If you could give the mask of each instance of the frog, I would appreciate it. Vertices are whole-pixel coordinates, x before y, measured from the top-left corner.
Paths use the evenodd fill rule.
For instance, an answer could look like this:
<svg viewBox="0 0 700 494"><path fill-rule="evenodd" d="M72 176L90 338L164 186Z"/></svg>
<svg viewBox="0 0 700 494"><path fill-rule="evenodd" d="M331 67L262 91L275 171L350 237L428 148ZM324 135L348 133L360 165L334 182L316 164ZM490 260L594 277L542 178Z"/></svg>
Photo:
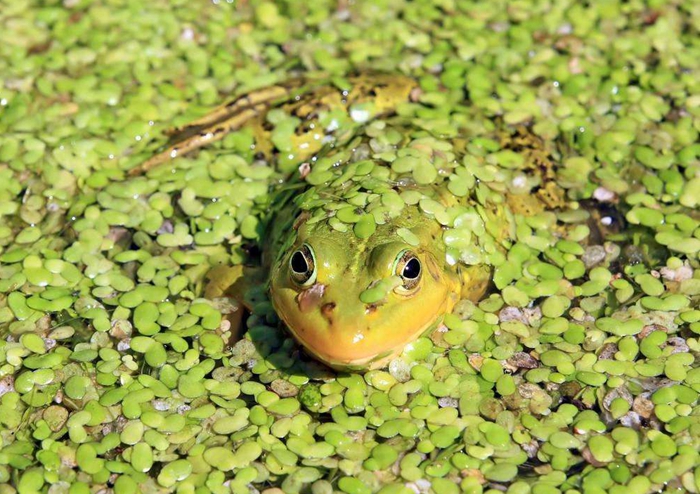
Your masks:
<svg viewBox="0 0 700 494"><path fill-rule="evenodd" d="M310 79L306 76L245 93L189 124L171 130L169 144L129 173L134 176L148 172L244 128L254 134L258 160L276 170L281 178L270 185L270 205L263 215L262 260L257 270L236 266L213 270L207 297L225 294L243 301L250 284L263 282L278 318L303 349L316 360L341 372L382 368L417 339L444 326L444 320L462 300L478 303L490 290L495 267L504 262L527 218L557 208L574 207L554 181L556 161L544 142L525 129L504 128L478 145L504 149L514 168L508 179L515 185L508 190L488 176L502 172L472 153L476 140L458 132L446 137L436 134L419 117L421 88L415 79L396 74L362 73L345 78Z"/></svg>

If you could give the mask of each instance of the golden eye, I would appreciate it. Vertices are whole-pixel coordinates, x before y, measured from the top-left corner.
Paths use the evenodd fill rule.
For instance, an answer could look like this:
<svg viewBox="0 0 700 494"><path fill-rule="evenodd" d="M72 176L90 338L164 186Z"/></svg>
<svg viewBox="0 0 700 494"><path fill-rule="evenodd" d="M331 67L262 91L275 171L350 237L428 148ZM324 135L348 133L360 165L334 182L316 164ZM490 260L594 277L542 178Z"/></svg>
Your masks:
<svg viewBox="0 0 700 494"><path fill-rule="evenodd" d="M419 259L414 252L407 250L403 250L397 257L395 264L394 273L402 279L402 285L396 288L401 292L409 292L413 290L418 286L422 273L422 267Z"/></svg>
<svg viewBox="0 0 700 494"><path fill-rule="evenodd" d="M290 276L293 282L300 286L305 287L311 286L316 281L316 263L313 251L308 244L304 244L290 256L289 263Z"/></svg>

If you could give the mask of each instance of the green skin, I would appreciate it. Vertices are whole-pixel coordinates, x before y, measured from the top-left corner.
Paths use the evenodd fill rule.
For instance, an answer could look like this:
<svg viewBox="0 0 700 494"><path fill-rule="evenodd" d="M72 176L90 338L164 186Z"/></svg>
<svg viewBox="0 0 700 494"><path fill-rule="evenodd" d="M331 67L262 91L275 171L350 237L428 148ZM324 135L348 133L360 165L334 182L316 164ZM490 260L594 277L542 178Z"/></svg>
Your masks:
<svg viewBox="0 0 700 494"><path fill-rule="evenodd" d="M400 76L362 75L332 85L293 81L288 87L276 86L247 95L178 131L187 136L134 171L143 172L176 154L200 147L228 132L248 128L255 137L256 147L285 179L271 193L272 201L266 218L268 225L264 247L271 299L278 315L298 342L317 359L336 369L363 369L380 367L415 339L436 327L461 298L477 300L485 294L491 276L493 260L502 257L514 237L516 225L508 195L476 179L482 164L470 161L463 142L437 139L411 121L390 115L408 101L417 84ZM212 275L213 293L222 293L227 285L234 285L236 274ZM520 209L542 211L539 201L525 194ZM379 117L391 117L378 127L372 127ZM253 117L245 116L251 104L257 105Z"/></svg>

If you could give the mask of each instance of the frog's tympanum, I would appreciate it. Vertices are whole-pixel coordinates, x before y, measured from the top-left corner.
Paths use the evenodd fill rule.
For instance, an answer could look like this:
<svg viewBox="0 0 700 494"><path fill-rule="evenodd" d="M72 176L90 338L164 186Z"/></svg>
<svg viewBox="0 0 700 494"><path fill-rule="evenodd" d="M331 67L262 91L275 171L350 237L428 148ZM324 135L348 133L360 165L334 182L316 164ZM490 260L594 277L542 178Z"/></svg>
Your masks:
<svg viewBox="0 0 700 494"><path fill-rule="evenodd" d="M313 357L339 370L380 367L420 336L436 328L460 299L479 300L486 292L495 266L508 262L505 255L519 228L526 234L526 218L560 206L562 196L552 182L543 143L520 129L491 138L475 137L458 132L437 131L421 118L420 91L416 82L403 76L364 75L323 83L298 80L249 93L184 128L175 129L174 144L134 171L140 173L240 129L252 129L259 160L276 169L284 179L270 185L274 200L265 216L267 229L261 242L272 304L294 337ZM490 160L495 156L508 164L498 168Z"/></svg>

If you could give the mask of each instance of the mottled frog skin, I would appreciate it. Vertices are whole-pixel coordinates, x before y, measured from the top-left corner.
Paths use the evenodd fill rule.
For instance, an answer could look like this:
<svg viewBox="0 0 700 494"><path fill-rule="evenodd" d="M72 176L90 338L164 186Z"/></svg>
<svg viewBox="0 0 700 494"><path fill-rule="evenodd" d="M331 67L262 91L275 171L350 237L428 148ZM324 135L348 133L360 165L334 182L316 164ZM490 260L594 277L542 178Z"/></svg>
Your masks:
<svg viewBox="0 0 700 494"><path fill-rule="evenodd" d="M502 171L471 155L469 136L448 139L428 133L416 120L402 115L415 106L419 90L415 81L401 76L367 74L341 80L315 82L300 79L254 92L232 101L188 126L173 130L173 144L132 172L138 174L246 126L253 129L259 157L283 173L284 180L271 185L272 205L264 220L267 227L262 246L270 297L277 313L297 341L317 359L336 369L378 368L420 336L436 328L460 299L479 300L487 292L494 265L502 263L515 235L528 216L563 205L561 193L550 179L548 155L541 142L525 132L509 136L511 166L510 189L503 189Z"/></svg>

